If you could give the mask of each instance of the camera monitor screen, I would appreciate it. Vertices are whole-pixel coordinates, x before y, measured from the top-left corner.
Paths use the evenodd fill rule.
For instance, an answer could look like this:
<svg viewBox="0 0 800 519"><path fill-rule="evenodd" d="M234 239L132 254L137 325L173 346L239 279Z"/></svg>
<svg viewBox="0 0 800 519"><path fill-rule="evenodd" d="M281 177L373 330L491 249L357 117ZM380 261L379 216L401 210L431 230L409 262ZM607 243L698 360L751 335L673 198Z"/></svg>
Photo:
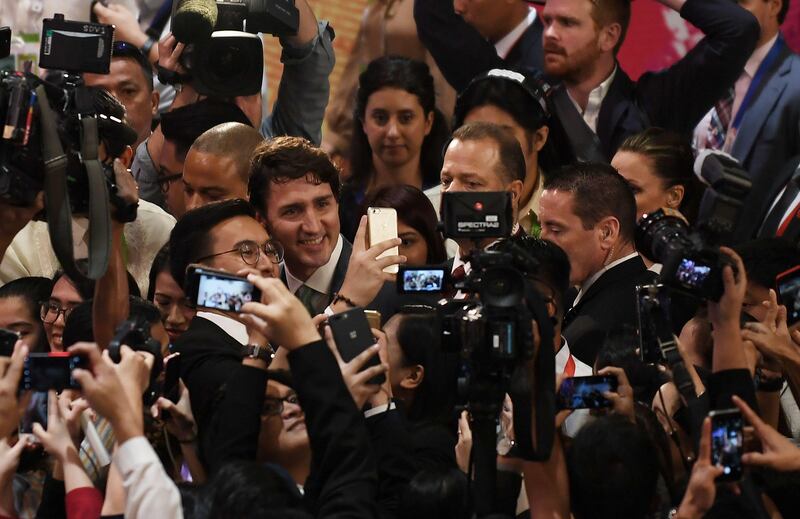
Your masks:
<svg viewBox="0 0 800 519"><path fill-rule="evenodd" d="M402 269L399 274L400 278L400 293L435 293L440 292L444 289L445 281L445 269L441 268L420 268L416 269Z"/></svg>
<svg viewBox="0 0 800 519"><path fill-rule="evenodd" d="M709 277L712 269L711 266L705 265L694 259L688 258L682 258L675 275L677 281L685 287L695 289L702 287Z"/></svg>
<svg viewBox="0 0 800 519"><path fill-rule="evenodd" d="M781 304L785 306L787 311L787 324L790 326L800 321L800 266L797 266L777 276L776 280L777 290Z"/></svg>
<svg viewBox="0 0 800 519"><path fill-rule="evenodd" d="M259 300L260 296L256 297L256 288L245 279L232 277L218 276L207 273L201 273L199 277L196 304L202 307L232 312L239 312L245 303Z"/></svg>

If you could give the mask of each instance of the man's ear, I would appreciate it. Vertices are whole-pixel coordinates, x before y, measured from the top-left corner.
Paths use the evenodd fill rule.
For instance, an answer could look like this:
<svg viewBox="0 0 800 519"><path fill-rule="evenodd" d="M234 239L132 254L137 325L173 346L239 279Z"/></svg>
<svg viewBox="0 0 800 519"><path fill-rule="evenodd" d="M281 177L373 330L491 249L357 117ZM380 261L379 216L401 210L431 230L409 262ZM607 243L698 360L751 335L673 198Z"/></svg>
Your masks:
<svg viewBox="0 0 800 519"><path fill-rule="evenodd" d="M612 23L599 29L598 45L603 52L613 51L613 50L621 40L622 36L622 28L620 23Z"/></svg>
<svg viewBox="0 0 800 519"><path fill-rule="evenodd" d="M523 181L518 179L511 182L508 187L507 190L512 193L512 202L514 206L515 212L519 209L518 206L523 189Z"/></svg>
<svg viewBox="0 0 800 519"><path fill-rule="evenodd" d="M618 242L620 226L616 217L608 216L599 221L595 228L599 236L599 240L605 249L610 249Z"/></svg>
<svg viewBox="0 0 800 519"><path fill-rule="evenodd" d="M154 88L151 94L151 114L154 119L158 114L158 110L160 99L160 94L158 90Z"/></svg>
<svg viewBox="0 0 800 519"><path fill-rule="evenodd" d="M549 127L545 125L536 130L533 135L533 146L537 153L540 152L543 147L546 143L549 135Z"/></svg>
<svg viewBox="0 0 800 519"><path fill-rule="evenodd" d="M419 365L413 365L404 369L408 371L400 382L400 386L405 389L413 390L420 386L424 380L425 370L423 366Z"/></svg>
<svg viewBox="0 0 800 519"><path fill-rule="evenodd" d="M132 162L134 153L131 146L125 146L124 150L118 158L128 170L131 166Z"/></svg>

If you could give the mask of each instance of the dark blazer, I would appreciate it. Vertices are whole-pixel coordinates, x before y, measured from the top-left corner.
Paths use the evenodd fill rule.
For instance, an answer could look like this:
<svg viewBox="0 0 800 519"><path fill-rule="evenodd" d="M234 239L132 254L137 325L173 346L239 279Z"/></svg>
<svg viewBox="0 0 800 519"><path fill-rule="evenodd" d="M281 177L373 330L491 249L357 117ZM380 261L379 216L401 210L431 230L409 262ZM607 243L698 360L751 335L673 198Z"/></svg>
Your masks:
<svg viewBox="0 0 800 519"><path fill-rule="evenodd" d="M499 57L493 45L480 35L477 30L470 25L454 12L452 0L415 0L414 15L419 38L431 54L446 80L460 93L474 77L483 72L496 68L510 69L530 75L539 75L543 65L542 38L543 26L538 16L533 24L529 26L511 50L505 60Z"/></svg>
<svg viewBox="0 0 800 519"><path fill-rule="evenodd" d="M800 154L800 58L785 45L778 64L764 81L764 85L744 115L730 153L738 159L749 173L753 184L742 211L737 235L743 240L754 236L757 232L775 198L794 172L783 169L793 156Z"/></svg>
<svg viewBox="0 0 800 519"><path fill-rule="evenodd" d="M760 31L757 21L751 14L736 4L727 0L688 0L681 10L680 15L707 35L680 60L665 70L654 72L646 72L634 83L620 67L601 106L597 126L597 133L606 156L610 160L624 139L651 126L656 126L682 133L689 138L697 124L735 82L754 48Z"/></svg>
<svg viewBox="0 0 800 519"><path fill-rule="evenodd" d="M778 202L778 194L782 196L782 191L796 174L800 176L800 155L793 157L785 164L781 167L776 169L774 173L775 180L773 185L771 185L765 206L766 204L767 209L763 216L759 217L755 223L747 222L744 214L740 224L753 224L758 237L772 237L775 233L766 229L760 231L761 227L769 217L771 219L771 212L781 210L777 208L769 209L773 202ZM800 243L800 219L796 218L791 220L781 236L785 239L794 243ZM749 235L744 235L740 240L745 241Z"/></svg>
<svg viewBox="0 0 800 519"><path fill-rule="evenodd" d="M627 325L637 327L637 318L635 286L654 281L656 275L645 267L641 257L637 256L611 268L592 284L576 305L566 312L563 322L562 335L566 338L571 353L585 363L592 366L608 331Z"/></svg>

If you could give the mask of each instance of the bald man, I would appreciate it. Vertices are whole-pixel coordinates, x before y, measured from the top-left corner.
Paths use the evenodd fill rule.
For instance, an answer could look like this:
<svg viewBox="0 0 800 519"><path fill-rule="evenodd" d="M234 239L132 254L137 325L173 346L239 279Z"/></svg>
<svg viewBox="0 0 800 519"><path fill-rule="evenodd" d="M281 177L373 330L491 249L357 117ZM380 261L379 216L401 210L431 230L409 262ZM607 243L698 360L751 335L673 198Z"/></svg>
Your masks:
<svg viewBox="0 0 800 519"><path fill-rule="evenodd" d="M184 198L187 211L217 201L239 198L248 199L249 161L254 149L263 139L260 133L252 127L240 123L230 122L214 126L199 136L192 145L186 156L183 174Z"/></svg>

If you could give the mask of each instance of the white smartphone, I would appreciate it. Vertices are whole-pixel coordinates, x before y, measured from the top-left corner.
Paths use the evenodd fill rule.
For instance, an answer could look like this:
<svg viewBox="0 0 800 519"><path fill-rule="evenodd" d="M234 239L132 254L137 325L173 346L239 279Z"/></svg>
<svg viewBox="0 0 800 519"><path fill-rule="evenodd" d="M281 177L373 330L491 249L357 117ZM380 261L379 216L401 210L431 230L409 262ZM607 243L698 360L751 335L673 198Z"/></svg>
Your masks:
<svg viewBox="0 0 800 519"><path fill-rule="evenodd" d="M394 208L369 207L367 212L368 220L368 247L381 242L398 237L397 222L397 214ZM399 247L395 246L379 255L378 258L395 255L399 255ZM396 274L399 266L395 264L385 268L384 272Z"/></svg>

